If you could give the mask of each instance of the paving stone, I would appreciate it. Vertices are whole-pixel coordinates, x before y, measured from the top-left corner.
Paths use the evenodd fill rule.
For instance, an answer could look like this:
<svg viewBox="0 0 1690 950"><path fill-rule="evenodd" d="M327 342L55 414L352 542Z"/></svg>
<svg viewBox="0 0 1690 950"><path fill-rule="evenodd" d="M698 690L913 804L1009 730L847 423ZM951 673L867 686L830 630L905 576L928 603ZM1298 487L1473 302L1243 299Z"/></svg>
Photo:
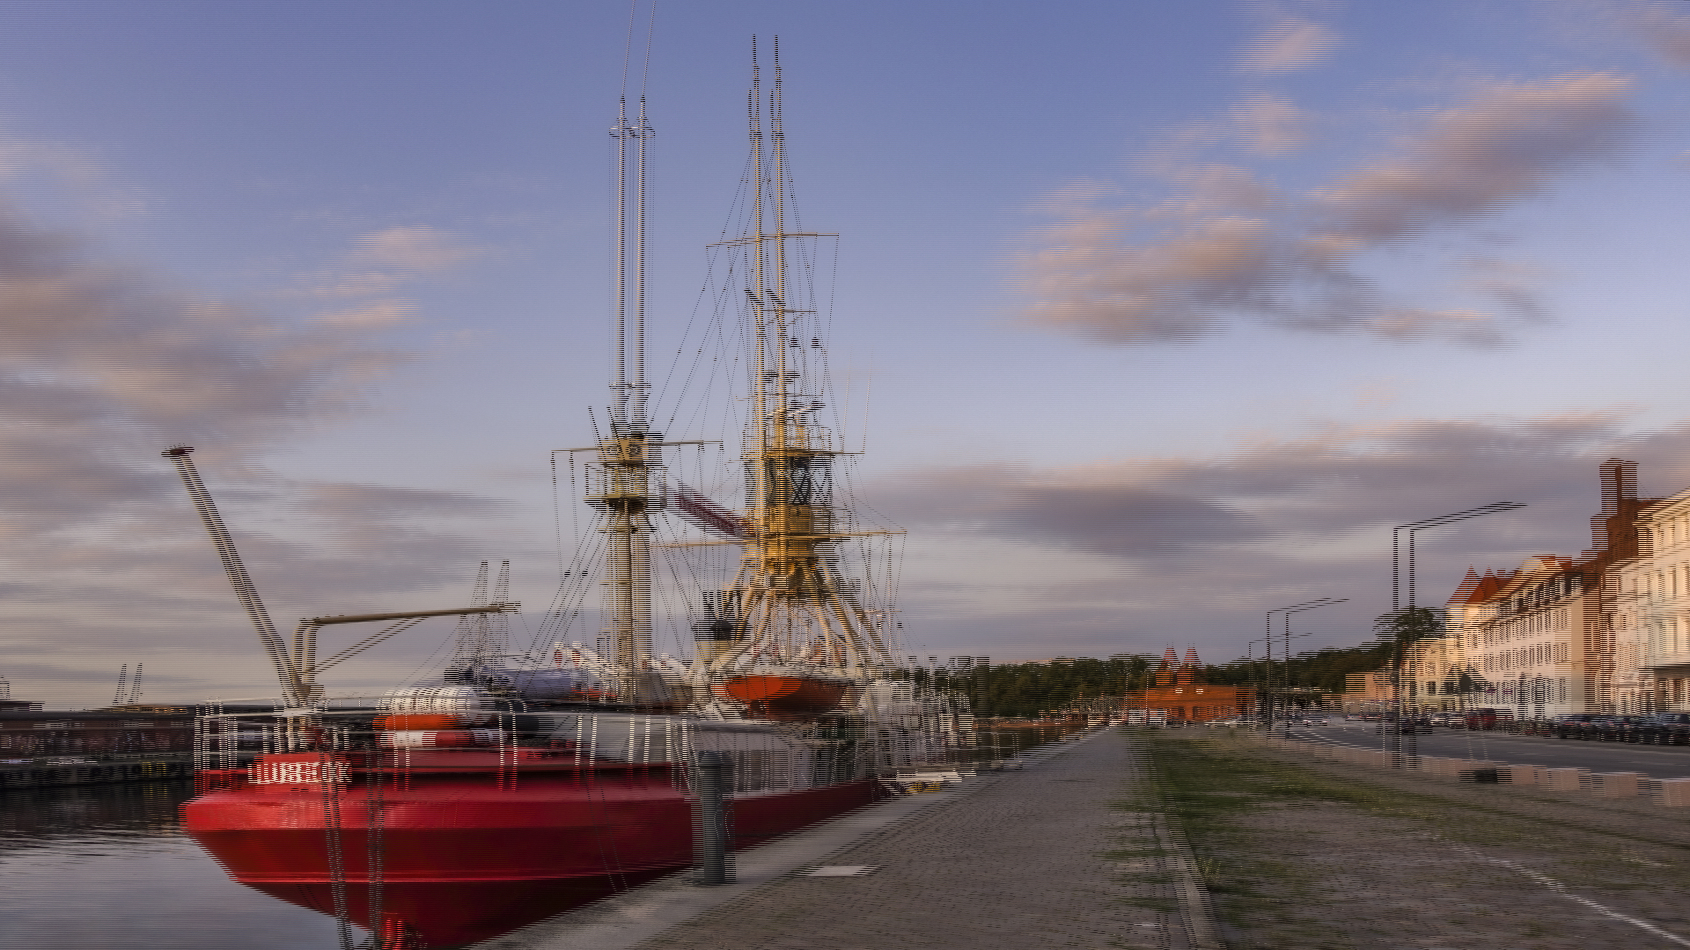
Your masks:
<svg viewBox="0 0 1690 950"><path fill-rule="evenodd" d="M980 948L1020 949L1187 948L1177 897L1152 821L1133 785L1145 778L1125 736L1115 731L1096 737L1024 771L1007 773L975 792L829 857L826 864L877 866L877 872L861 877L814 878L793 874L639 944L639 950L873 950Z"/></svg>

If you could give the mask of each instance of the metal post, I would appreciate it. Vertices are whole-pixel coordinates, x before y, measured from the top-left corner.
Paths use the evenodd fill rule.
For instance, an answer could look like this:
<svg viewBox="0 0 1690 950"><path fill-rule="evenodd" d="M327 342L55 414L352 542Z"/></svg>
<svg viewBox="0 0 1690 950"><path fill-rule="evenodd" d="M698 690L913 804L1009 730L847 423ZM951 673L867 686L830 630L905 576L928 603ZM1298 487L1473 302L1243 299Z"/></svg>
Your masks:
<svg viewBox="0 0 1690 950"><path fill-rule="evenodd" d="M1288 625L1289 614L1345 602L1348 599L1335 599L1323 597L1318 599L1268 610L1265 617L1267 650L1266 671L1266 729L1271 735L1273 724L1272 671L1272 646L1275 635L1271 621L1273 613L1287 612L1287 635L1289 634ZM1288 638L1287 637L1285 661L1289 670Z"/></svg>
<svg viewBox="0 0 1690 950"><path fill-rule="evenodd" d="M1491 514L1523 508L1525 504L1510 502L1500 502L1400 525L1393 529L1393 617L1401 617L1398 580L1399 576L1399 533L1407 530L1409 539L1409 617L1413 618L1415 609L1415 535L1417 531L1434 527L1439 527ZM1393 709L1396 717L1393 727L1388 733L1382 718L1380 733L1389 736L1394 765L1400 765L1404 747L1402 726L1403 712L1402 681L1402 668L1406 659L1405 646L1397 634L1393 650L1392 673ZM1409 754L1413 755L1418 746L1411 738Z"/></svg>
<svg viewBox="0 0 1690 950"><path fill-rule="evenodd" d="M728 792L732 785L732 762L728 753L716 751L698 752L695 769L697 804L697 813L695 817L696 883L703 885L720 885L730 883L735 879L730 853L731 823L728 809L729 797Z"/></svg>

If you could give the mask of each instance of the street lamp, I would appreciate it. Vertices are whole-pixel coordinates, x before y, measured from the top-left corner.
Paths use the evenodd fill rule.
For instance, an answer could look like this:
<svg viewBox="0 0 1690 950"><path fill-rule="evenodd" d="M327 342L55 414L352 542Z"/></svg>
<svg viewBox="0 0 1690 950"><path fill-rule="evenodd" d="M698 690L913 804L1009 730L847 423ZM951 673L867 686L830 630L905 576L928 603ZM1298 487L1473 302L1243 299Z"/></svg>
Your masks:
<svg viewBox="0 0 1690 950"><path fill-rule="evenodd" d="M1271 650L1274 633L1271 621L1272 616L1283 611L1298 612L1308 609L1314 609L1343 601L1325 597L1319 599L1267 610L1265 620L1267 645L1266 668L1267 709L1266 724L1268 732L1272 731L1273 706L1271 697L1272 681L1272 663Z"/></svg>
<svg viewBox="0 0 1690 950"><path fill-rule="evenodd" d="M1250 674L1250 684L1252 688L1252 693L1257 697L1255 715L1258 720L1265 719L1260 698L1262 692L1256 689L1256 669L1254 665L1253 648L1254 644L1259 642L1267 644L1267 649L1271 655L1272 634L1266 637L1250 641L1247 645L1247 661ZM1265 676L1263 681L1265 689L1266 680Z"/></svg>
<svg viewBox="0 0 1690 950"><path fill-rule="evenodd" d="M1418 531L1452 524L1492 514L1525 508L1525 503L1500 502L1399 525L1393 529L1393 617L1401 617L1399 572L1400 533L1407 530L1409 545L1409 617L1416 610L1415 537ZM1403 753L1402 735L1403 698L1401 681L1404 650L1399 642L1394 645L1392 680L1394 719L1391 750L1396 758Z"/></svg>
<svg viewBox="0 0 1690 950"><path fill-rule="evenodd" d="M1325 607L1348 601L1348 598L1336 599L1324 598L1318 602L1311 602L1307 605L1297 605L1290 608L1282 608L1284 615L1284 649L1282 653L1282 661L1285 665L1286 683L1287 690L1291 687L1290 678L1290 663L1289 642L1291 638L1289 618L1293 614ZM1301 634L1305 636L1310 634Z"/></svg>

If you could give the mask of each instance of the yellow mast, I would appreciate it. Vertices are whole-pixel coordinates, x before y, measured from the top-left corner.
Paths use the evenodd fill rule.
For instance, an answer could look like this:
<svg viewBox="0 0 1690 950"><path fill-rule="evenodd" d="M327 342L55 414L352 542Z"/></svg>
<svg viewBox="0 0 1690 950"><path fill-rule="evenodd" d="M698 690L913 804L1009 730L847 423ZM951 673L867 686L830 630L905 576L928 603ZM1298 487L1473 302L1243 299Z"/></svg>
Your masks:
<svg viewBox="0 0 1690 950"><path fill-rule="evenodd" d="M768 142L764 142L762 92L754 44L749 124L754 196L750 235L729 244L749 244L754 257L747 294L754 329L752 407L742 458L746 468L748 530L737 578L719 602L734 613L735 638L701 645L701 658L722 671L758 655L778 662L810 646L820 665L863 673L895 665L872 618L842 581L835 566L838 544L850 538L889 532L837 532L831 505L832 463L836 455L826 430L806 418L821 405L794 401L791 382L803 375L790 355L792 316L807 312L789 305L787 241L823 235L788 231L781 74L777 38L774 53L774 83L766 104L769 119Z"/></svg>

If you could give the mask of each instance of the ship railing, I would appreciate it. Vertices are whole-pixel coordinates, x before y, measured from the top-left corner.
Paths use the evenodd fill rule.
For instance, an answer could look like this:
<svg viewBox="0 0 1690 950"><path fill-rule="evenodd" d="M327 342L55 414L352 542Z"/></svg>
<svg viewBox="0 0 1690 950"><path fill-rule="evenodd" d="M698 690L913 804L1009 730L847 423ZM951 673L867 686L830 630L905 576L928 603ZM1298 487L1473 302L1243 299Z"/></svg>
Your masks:
<svg viewBox="0 0 1690 950"><path fill-rule="evenodd" d="M478 710L460 729L380 729L383 717L401 717L374 704L358 708L256 709L213 704L195 718L194 764L199 791L280 782L295 774L286 762L318 762L297 767L322 779L330 767L334 783L361 785L376 779L402 790L436 769L457 767L431 753L476 750L490 780L508 788L539 772L589 774L609 766L631 766L690 795L699 752L724 752L733 766L732 795L741 796L793 791L885 776L910 767L954 766L967 758L962 733L937 729L934 722L890 723L858 718L804 722L705 720L673 713L584 710Z"/></svg>
<svg viewBox="0 0 1690 950"><path fill-rule="evenodd" d="M669 495L667 482L658 469L633 470L604 467L596 464L587 466L584 474L585 486L584 496L589 502L625 498L644 498L646 508L663 508Z"/></svg>

